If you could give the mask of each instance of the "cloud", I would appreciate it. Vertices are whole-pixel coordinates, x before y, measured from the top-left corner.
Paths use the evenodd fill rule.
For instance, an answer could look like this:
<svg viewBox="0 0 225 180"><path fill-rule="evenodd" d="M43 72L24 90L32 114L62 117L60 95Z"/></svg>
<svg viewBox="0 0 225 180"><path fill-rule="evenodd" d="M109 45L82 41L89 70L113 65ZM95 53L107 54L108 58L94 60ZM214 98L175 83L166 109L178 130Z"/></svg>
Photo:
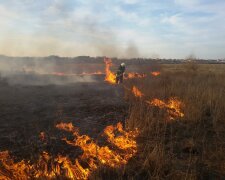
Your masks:
<svg viewBox="0 0 225 180"><path fill-rule="evenodd" d="M115 14L119 17L123 19L128 22L135 23L137 25L142 26L146 26L150 24L150 19L139 15L137 13L131 12L127 12L123 10L123 9L119 7L115 7L114 10Z"/></svg>
<svg viewBox="0 0 225 180"><path fill-rule="evenodd" d="M176 26L180 26L181 22L181 14L176 14L169 16L165 16L161 21L161 22L166 23L172 24L172 25Z"/></svg>
<svg viewBox="0 0 225 180"><path fill-rule="evenodd" d="M196 56L211 58L225 57L225 53L223 49L217 47L224 47L225 25L223 22L225 18L225 2L221 0L210 1L196 0L175 0L171 1L157 0L148 1L146 0L118 0L114 1L106 0L105 1L99 0L44 0L37 1L31 0L11 0L2 2L0 6L0 54L27 56L25 55L42 56L54 54L65 56L88 55L95 56L104 55L121 57L140 56L144 56L148 57L154 54L158 54L162 57L173 58L182 58L194 50Z"/></svg>
<svg viewBox="0 0 225 180"><path fill-rule="evenodd" d="M187 0L189 1L185 0L174 0L175 4L181 5L181 6L190 8L195 6L199 5L200 1L201 0Z"/></svg>
<svg viewBox="0 0 225 180"><path fill-rule="evenodd" d="M122 2L126 4L136 4L140 1L136 0L123 0Z"/></svg>
<svg viewBox="0 0 225 180"><path fill-rule="evenodd" d="M6 27L10 27L10 24L14 21L20 20L20 17L21 19L23 15L22 14L18 14L15 12L2 5L0 5L0 23L2 28Z"/></svg>

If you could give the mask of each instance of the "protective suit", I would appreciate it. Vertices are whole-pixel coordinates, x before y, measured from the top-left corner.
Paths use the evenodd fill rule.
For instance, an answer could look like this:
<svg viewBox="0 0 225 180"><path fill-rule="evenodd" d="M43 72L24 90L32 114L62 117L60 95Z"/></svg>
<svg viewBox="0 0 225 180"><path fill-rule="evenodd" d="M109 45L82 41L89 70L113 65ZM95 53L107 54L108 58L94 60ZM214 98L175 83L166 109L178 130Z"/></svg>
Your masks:
<svg viewBox="0 0 225 180"><path fill-rule="evenodd" d="M118 84L123 83L123 79L125 71L125 63L121 63L121 64L118 69L116 75L116 83Z"/></svg>

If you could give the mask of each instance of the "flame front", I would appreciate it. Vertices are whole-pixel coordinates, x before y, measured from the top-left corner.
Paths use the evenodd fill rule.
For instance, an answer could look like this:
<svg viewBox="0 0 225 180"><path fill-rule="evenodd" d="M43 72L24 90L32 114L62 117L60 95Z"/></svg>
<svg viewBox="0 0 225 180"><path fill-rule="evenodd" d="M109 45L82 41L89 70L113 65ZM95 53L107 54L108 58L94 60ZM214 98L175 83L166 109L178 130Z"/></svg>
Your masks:
<svg viewBox="0 0 225 180"><path fill-rule="evenodd" d="M116 76L112 71L111 73L110 67L112 66L112 62L111 59L107 58L105 58L104 61L106 66L105 69L106 76L105 77L105 81L106 81L112 84L116 84Z"/></svg>
<svg viewBox="0 0 225 180"><path fill-rule="evenodd" d="M100 75L104 74L104 73L100 71L95 71L97 72L90 73L84 72L79 75Z"/></svg>
<svg viewBox="0 0 225 180"><path fill-rule="evenodd" d="M174 97L172 99L171 97L167 103L163 101L158 99L154 99L151 101L145 101L149 104L153 106L159 107L160 109L167 108L167 111L169 115L169 119L172 120L173 120L179 117L184 117L184 113L182 113L181 108L183 106L185 106L183 104L178 98Z"/></svg>
<svg viewBox="0 0 225 180"><path fill-rule="evenodd" d="M184 117L184 114L181 109L184 105L177 97L173 97L169 99L168 102L165 102L161 100L156 98L152 100L145 100L146 103L152 106L155 106L161 109L165 108L168 110L166 110L169 115L169 120L173 120L179 117ZM137 97L141 98L145 96L136 86L133 86L132 91L132 92L136 98Z"/></svg>
<svg viewBox="0 0 225 180"><path fill-rule="evenodd" d="M43 71L38 70L34 70L25 68L24 67L23 72L30 74L31 73L40 75L44 75L59 76L84 76L88 75L86 76L97 75L103 75L104 73L100 71L92 72L87 72L77 73L73 73L57 72L45 72L42 70Z"/></svg>
<svg viewBox="0 0 225 180"><path fill-rule="evenodd" d="M144 96L144 94L135 86L133 86L132 91L132 92L135 96L136 97L140 97L140 98Z"/></svg>
<svg viewBox="0 0 225 180"><path fill-rule="evenodd" d="M128 75L124 78L126 79L130 79L139 78L144 78L148 76L146 74L132 73L133 72L125 74Z"/></svg>
<svg viewBox="0 0 225 180"><path fill-rule="evenodd" d="M170 98L167 104L169 114L171 114L171 118L169 119L173 120L175 116L176 117L184 117L184 113L182 113L181 108L181 107L185 105L179 100L177 99L179 98Z"/></svg>
<svg viewBox="0 0 225 180"><path fill-rule="evenodd" d="M65 76L66 74L62 72L54 72L50 75L61 76Z"/></svg>
<svg viewBox="0 0 225 180"><path fill-rule="evenodd" d="M104 131L104 135L107 137L107 141L120 150L115 150L111 149L107 146L102 147L96 144L89 136L85 135L80 135L78 128L74 127L72 123L61 123L55 126L59 129L72 133L74 137L74 140L70 141L65 138L62 139L68 144L72 146L78 146L83 150L83 154L77 158L73 160L63 156L59 155L54 158L50 156L47 152L43 152L40 156L36 163L32 164L28 161L23 160L19 162L14 162L8 151L0 152L0 180L23 179L56 179L62 177L73 179L87 179L91 172L96 169L101 165L106 165L112 167L118 167L126 164L131 157L137 152L137 147L135 139L138 134L138 130L130 131L125 131L121 123L119 123L115 126L107 126ZM87 166L86 168L83 167L81 162L85 162ZM116 135L117 131L121 135Z"/></svg>
<svg viewBox="0 0 225 180"><path fill-rule="evenodd" d="M74 73L70 74L69 74L61 72L54 72L49 74L45 74L45 75L49 75L62 76L83 76L88 75L86 76L97 75L101 75L104 73L100 71L96 71L96 72L89 73L87 72L83 72L79 74L72 74Z"/></svg>
<svg viewBox="0 0 225 180"><path fill-rule="evenodd" d="M148 104L159 107L159 108L163 108L167 107L167 104L161 100L159 99L154 99L151 101L147 101Z"/></svg>
<svg viewBox="0 0 225 180"><path fill-rule="evenodd" d="M135 140L134 140L135 138L138 134L138 130L136 129L133 131L131 131L127 132L123 130L123 127L121 123L119 123L115 126L109 126L105 128L104 132L107 138L108 142L112 143L112 144L118 148L119 148L125 151L125 152L129 151L129 153L125 153L125 156L124 156L126 160L132 157L137 151L137 145ZM116 136L116 133L120 134Z"/></svg>
<svg viewBox="0 0 225 180"><path fill-rule="evenodd" d="M80 158L83 161L87 162L90 168L90 170L96 169L100 164L102 164L113 167L118 167L127 163L128 160L137 152L137 148L135 139L138 134L138 130L130 131L124 131L121 123L119 123L115 126L108 126L104 129L104 133L107 137L108 141L120 149L124 151L123 152L117 153L116 151L112 150L107 146L100 147L100 146L93 142L93 141L89 136L85 135L79 135L78 129L72 126L71 128L71 124L62 123L55 126L58 128L72 133L75 138L73 141L70 141L65 138L63 139L66 143L71 145L74 146L79 146L83 151L83 153ZM115 136L115 132L120 132L120 136Z"/></svg>
<svg viewBox="0 0 225 180"><path fill-rule="evenodd" d="M157 71L153 71L155 72L151 72L151 75L155 76L159 76L161 73Z"/></svg>
<svg viewBox="0 0 225 180"><path fill-rule="evenodd" d="M73 179L86 179L88 178L89 170L87 169L82 168L82 167L76 158L75 163L72 163L70 159L66 157L59 156L55 158L52 158L47 152L43 152L36 164L32 164L23 160L20 162L15 163L12 157L10 156L8 151L3 151L5 152L0 152L0 165L1 163L0 172L0 178L1 180L22 179L26 180L31 179L38 179L38 178L42 179L44 178L51 179L59 177L65 177Z"/></svg>

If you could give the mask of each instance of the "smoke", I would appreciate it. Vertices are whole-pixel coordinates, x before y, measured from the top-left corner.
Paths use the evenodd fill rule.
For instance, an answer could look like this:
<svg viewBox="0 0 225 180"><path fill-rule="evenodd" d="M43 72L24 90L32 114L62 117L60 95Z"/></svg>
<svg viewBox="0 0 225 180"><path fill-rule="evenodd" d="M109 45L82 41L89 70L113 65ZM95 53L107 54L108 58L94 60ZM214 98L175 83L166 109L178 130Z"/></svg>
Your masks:
<svg viewBox="0 0 225 180"><path fill-rule="evenodd" d="M92 73L100 70L100 65L87 65L76 63L71 62L71 63L65 62L67 61L54 56L45 58L12 58L1 56L0 59L0 81L6 81L8 84L13 85L17 84L26 85L63 85L75 83L88 82L97 82L97 77L93 75L79 75L84 72L88 73Z"/></svg>
<svg viewBox="0 0 225 180"><path fill-rule="evenodd" d="M136 45L132 42L131 41L128 45L126 52L125 57L130 58L138 58L140 56L139 51Z"/></svg>
<svg viewBox="0 0 225 180"><path fill-rule="evenodd" d="M96 23L90 23L88 24L87 24L86 28L89 32L89 39L90 41L89 46L92 47L93 50L97 57L98 56L117 57L121 54L121 50L118 45L117 38L115 34L112 30L108 29L102 28Z"/></svg>
<svg viewBox="0 0 225 180"><path fill-rule="evenodd" d="M90 31L89 33L91 41L89 45L93 49L95 56L97 56L118 57L119 58L136 58L140 56L139 50L137 46L134 42L130 40L126 42L120 42L122 41L119 37L115 31L109 28L103 27L102 27L96 23L89 23L86 28Z"/></svg>
<svg viewBox="0 0 225 180"><path fill-rule="evenodd" d="M63 77L52 75L47 75L29 74L25 74L19 73L21 74L10 74L10 75L6 77L8 84L13 85L24 85L37 86L56 85L67 85L76 83L80 83L89 82L87 83L95 82L94 78L90 76L64 76L66 77L62 76Z"/></svg>
<svg viewBox="0 0 225 180"><path fill-rule="evenodd" d="M16 28L12 26L1 26L4 28L1 32L2 36L0 38L0 54L5 54L11 56L36 56L34 57L54 55L63 56L78 56L82 55L95 56L123 57L130 58L139 56L139 52L135 44L130 42L128 37L123 38L123 41L119 36L119 30L109 26L106 22L112 17L104 10L98 12L90 7L84 5L76 9L70 10L71 5L68 1L53 1L51 6L46 9L46 12L42 12L44 16L43 20L38 17L32 18L25 13L18 14L18 17L14 15L11 18L5 19L1 16L3 22L7 20L12 24L16 22L18 18L24 21L24 27L22 24ZM26 23L34 22L32 27L25 27ZM15 12L9 9L9 14L16 14ZM99 6L105 5L100 1L99 1Z"/></svg>
<svg viewBox="0 0 225 180"><path fill-rule="evenodd" d="M104 24L108 18L103 18L108 15L106 11L93 13L93 9L83 6L75 11L66 11L65 8L71 6L64 6L64 1L54 1L53 5L46 10L46 17L48 16L47 20L41 20L39 17L35 18L30 17L27 13L18 14L11 10L9 13L14 15L7 19L6 16L0 16L1 22L10 22L13 24L19 19L29 24L33 24L32 28L27 28L21 24L16 28L6 25L11 23L5 23L0 37L0 54L5 54L11 56L31 56L37 58L22 58L10 60L5 57L0 57L0 71L1 77L5 79L12 84L32 84L36 85L47 84L64 84L80 82L94 82L95 78L88 76L81 77L75 76L57 77L46 75L55 72L76 73L80 74L81 67L77 65L72 65L58 64L54 59L51 61L46 61L37 57L42 56L56 55L59 56L67 56L72 57L81 55L96 56L121 57L129 58L138 57L140 54L136 44L127 38L121 39L121 35L119 30L108 26L108 23ZM83 72L91 71L92 72L99 70L98 68L94 69L92 68L84 67Z"/></svg>

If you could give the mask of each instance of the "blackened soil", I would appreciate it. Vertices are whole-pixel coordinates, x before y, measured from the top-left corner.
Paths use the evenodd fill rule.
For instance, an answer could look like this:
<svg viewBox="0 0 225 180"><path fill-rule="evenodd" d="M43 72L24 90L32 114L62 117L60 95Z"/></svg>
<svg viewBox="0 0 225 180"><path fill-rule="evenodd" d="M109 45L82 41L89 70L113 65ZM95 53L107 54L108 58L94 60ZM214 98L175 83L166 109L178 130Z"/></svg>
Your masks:
<svg viewBox="0 0 225 180"><path fill-rule="evenodd" d="M37 159L41 152L46 151L53 155L62 154L76 156L81 153L78 147L75 151L75 148L68 145L60 139L66 135L66 133L55 128L55 124L62 122L71 122L80 129L80 134L86 134L97 140L105 127L108 125L115 124L118 122L124 122L126 117L127 107L123 99L123 92L122 87L109 85L103 78L96 78L99 80L92 82L83 82L60 85L23 85L17 84L11 85L6 82L0 81L0 151L8 150L11 154L19 160L24 159ZM39 137L40 132L44 132L46 134L46 138L45 142L41 141ZM67 137L71 136L68 132Z"/></svg>

